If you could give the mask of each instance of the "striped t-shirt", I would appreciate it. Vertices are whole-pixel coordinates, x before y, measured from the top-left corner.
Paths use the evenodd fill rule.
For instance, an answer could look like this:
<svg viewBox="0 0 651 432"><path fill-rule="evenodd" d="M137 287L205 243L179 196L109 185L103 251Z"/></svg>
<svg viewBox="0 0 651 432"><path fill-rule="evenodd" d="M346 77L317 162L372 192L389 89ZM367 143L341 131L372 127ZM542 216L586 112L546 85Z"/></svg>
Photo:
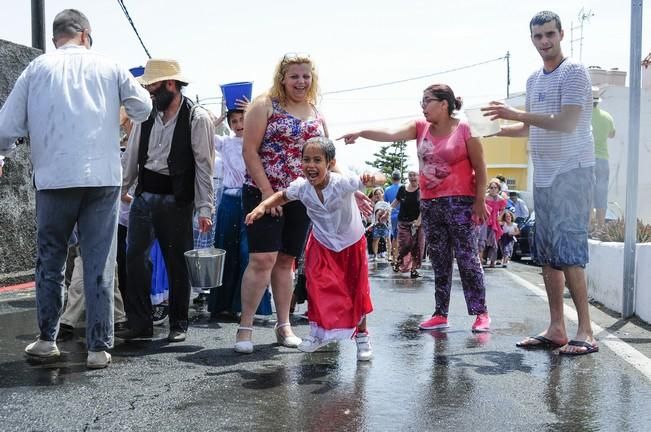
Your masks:
<svg viewBox="0 0 651 432"><path fill-rule="evenodd" d="M583 108L574 133L568 133L543 129L531 125L529 129L529 143L534 169L534 185L538 187L550 187L556 176L576 168L594 166L595 162L593 139L591 130L592 100L591 83L586 67L570 59L565 59L553 72L545 73L542 68L531 75L527 81L526 90L526 112L541 114L559 114L563 105L578 105Z"/></svg>

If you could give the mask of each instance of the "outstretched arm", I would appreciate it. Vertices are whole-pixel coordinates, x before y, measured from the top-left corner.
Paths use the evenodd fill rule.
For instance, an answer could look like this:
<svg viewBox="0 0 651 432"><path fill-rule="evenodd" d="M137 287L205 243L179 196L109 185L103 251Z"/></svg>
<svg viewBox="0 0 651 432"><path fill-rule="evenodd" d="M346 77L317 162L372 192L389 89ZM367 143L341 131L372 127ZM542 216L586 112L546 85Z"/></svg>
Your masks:
<svg viewBox="0 0 651 432"><path fill-rule="evenodd" d="M534 126L543 129L568 133L573 133L576 129L582 110L581 105L562 105L560 113L548 114L542 114L532 113L516 109L501 102L493 101L490 105L481 109L484 113L484 116L490 117L491 120L501 119L517 121L525 125L528 133L528 126ZM507 134L510 132L522 131L522 126L515 125L510 127L506 127L506 133L497 133L501 136L523 136Z"/></svg>
<svg viewBox="0 0 651 432"><path fill-rule="evenodd" d="M369 129L343 135L336 140L341 140L343 139L346 144L353 144L359 137L374 141L382 142L403 141L417 139L416 125L416 121L410 121L395 129Z"/></svg>
<svg viewBox="0 0 651 432"><path fill-rule="evenodd" d="M245 217L245 224L250 225L255 221L263 217L265 213L269 213L271 209L281 206L289 202L286 195L285 191L279 191L274 193L270 196L264 200Z"/></svg>

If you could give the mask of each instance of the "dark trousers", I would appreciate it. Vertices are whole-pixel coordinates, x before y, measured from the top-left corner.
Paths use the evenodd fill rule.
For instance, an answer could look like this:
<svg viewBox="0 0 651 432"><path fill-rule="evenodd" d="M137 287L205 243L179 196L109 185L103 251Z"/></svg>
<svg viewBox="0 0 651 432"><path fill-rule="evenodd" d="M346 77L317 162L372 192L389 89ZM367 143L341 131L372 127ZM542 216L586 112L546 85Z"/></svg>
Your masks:
<svg viewBox="0 0 651 432"><path fill-rule="evenodd" d="M127 286L126 258L127 234L127 227L123 225L118 224L117 251L117 258L118 287L123 300L126 296Z"/></svg>
<svg viewBox="0 0 651 432"><path fill-rule="evenodd" d="M139 330L151 327L152 306L150 296L150 282L151 266L149 258L150 251L154 238L158 239L166 266L169 282L169 307L170 329L175 330L187 331L188 323L188 312L190 297L190 283L183 253L192 249L193 242L192 227L192 203L177 205L173 195L163 195L144 192L133 200L130 211L127 238L127 291L125 299L125 307L130 327L135 330Z"/></svg>

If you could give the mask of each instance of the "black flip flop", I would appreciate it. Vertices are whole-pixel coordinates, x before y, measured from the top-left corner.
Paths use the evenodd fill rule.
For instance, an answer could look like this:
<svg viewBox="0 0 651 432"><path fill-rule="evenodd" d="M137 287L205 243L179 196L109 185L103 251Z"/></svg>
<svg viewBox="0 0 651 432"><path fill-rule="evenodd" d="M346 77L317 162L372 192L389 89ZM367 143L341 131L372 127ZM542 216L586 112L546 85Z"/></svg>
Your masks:
<svg viewBox="0 0 651 432"><path fill-rule="evenodd" d="M559 351L559 354L563 355L572 356L584 355L594 353L600 351L598 346L585 341L570 340L567 345L586 348L586 351L569 352Z"/></svg>
<svg viewBox="0 0 651 432"><path fill-rule="evenodd" d="M523 342L516 343L516 347L520 348L529 349L555 349L559 348L563 346L563 344L559 344L541 335L532 336L528 339L533 339L539 341L539 343L521 343Z"/></svg>

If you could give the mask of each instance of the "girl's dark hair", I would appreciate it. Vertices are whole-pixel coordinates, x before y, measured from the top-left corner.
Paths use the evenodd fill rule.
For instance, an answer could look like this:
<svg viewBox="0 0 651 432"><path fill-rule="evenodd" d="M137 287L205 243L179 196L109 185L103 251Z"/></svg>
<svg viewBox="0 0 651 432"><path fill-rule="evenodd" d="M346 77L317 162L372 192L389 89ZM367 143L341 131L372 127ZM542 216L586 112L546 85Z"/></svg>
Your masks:
<svg viewBox="0 0 651 432"><path fill-rule="evenodd" d="M227 113L227 122L230 128L231 124L232 118L235 114L244 114L244 110L238 109L234 109L232 110L228 110Z"/></svg>
<svg viewBox="0 0 651 432"><path fill-rule="evenodd" d="M428 87L423 92L428 93L440 100L445 100L448 104L448 112L451 117L453 113L456 109L457 110L461 109L463 102L461 97L455 97L453 90L449 86L445 84L433 84Z"/></svg>
<svg viewBox="0 0 651 432"><path fill-rule="evenodd" d="M302 156L305 148L310 144L314 144L319 146L323 152L327 163L335 159L335 154L336 150L333 141L328 138L324 137L314 137L307 140L304 145L302 149Z"/></svg>

